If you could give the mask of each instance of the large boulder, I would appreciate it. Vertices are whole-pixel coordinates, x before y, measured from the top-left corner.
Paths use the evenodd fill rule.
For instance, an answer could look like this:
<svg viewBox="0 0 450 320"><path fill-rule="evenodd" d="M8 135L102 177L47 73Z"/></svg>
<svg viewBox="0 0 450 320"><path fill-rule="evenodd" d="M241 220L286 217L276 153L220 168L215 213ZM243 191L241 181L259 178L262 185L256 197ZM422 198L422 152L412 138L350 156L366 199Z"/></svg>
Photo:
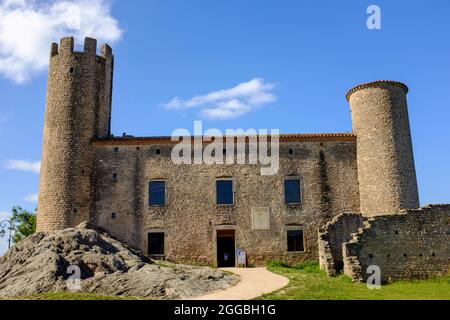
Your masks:
<svg viewBox="0 0 450 320"><path fill-rule="evenodd" d="M105 232L96 228L88 223L83 223L79 227L48 233L36 233L10 249L6 255L0 258L0 297L7 298L20 297L43 293L73 291L103 295L128 296L157 299L168 299L187 298L201 295L215 291L225 289L235 284L239 279L235 276L212 268L196 267L166 263L155 263L139 252L132 249L112 238ZM80 281L73 281L74 270L80 273Z"/></svg>

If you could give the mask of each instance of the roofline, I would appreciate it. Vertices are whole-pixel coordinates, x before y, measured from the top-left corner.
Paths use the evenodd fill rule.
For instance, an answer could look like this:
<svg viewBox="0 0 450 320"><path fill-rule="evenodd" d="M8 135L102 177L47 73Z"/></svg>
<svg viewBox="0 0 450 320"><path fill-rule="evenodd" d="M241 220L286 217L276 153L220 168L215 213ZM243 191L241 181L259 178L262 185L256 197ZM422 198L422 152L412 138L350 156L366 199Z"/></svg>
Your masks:
<svg viewBox="0 0 450 320"><path fill-rule="evenodd" d="M359 90L369 88L376 87L380 85L390 85L399 87L405 90L406 93L409 93L409 89L407 85L401 82L389 80L377 80L379 81L375 81L367 83L361 84L352 88L346 95L347 101L350 101L350 98L352 94Z"/></svg>
<svg viewBox="0 0 450 320"><path fill-rule="evenodd" d="M356 135L352 133L322 133L320 134L279 134L279 142L325 142L329 141L336 142L356 142ZM115 137L103 139L94 139L93 144L98 146L111 145L144 145L165 144L174 145L179 143L181 139L173 141L171 136L159 136L155 137ZM193 141L196 137L191 137L189 138ZM246 136L247 140L250 137ZM208 141L204 142L208 144ZM240 137L235 137L236 139Z"/></svg>

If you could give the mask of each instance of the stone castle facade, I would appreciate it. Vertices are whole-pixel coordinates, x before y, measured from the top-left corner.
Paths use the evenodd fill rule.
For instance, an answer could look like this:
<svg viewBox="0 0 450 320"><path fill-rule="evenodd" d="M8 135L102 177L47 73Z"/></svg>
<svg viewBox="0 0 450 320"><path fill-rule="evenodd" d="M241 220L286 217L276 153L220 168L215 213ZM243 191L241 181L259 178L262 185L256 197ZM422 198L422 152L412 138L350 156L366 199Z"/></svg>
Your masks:
<svg viewBox="0 0 450 320"><path fill-rule="evenodd" d="M262 265L269 260L284 260L292 263L316 259L332 274L334 269L343 269L355 279L364 278L365 256L377 257L381 248L367 254L357 243L344 247L348 242L369 241L367 235L357 238L357 232L366 232L372 219L395 217L420 208L406 98L408 88L403 84L391 81L379 81L357 86L348 93L354 129L352 133L308 134L280 134L280 167L276 175L261 176L261 165L242 164L228 165L177 165L170 159L175 143L170 137L139 138L128 136L118 138L111 135L111 102L114 60L111 48L105 44L97 55L97 40L86 38L83 52L74 51L74 38L62 38L60 45L52 43L49 73L37 225L38 231L50 231L73 227L88 220L105 229L116 238L154 257L174 261L219 266L236 265L235 250L245 251L248 265ZM427 211L429 227L439 224L440 236L422 231L423 245L434 246L436 241L446 241L446 245L426 251L439 256L439 263L428 262L430 273L443 273L449 264L449 227L450 207L441 206L435 215ZM414 229L423 219L408 219L408 235L414 238Z"/></svg>

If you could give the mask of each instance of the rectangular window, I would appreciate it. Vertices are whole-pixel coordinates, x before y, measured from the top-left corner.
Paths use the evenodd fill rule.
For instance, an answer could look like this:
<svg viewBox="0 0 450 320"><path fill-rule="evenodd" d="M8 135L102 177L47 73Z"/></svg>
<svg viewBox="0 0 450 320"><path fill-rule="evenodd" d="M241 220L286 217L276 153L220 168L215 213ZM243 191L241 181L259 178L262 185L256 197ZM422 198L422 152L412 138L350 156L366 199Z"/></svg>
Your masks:
<svg viewBox="0 0 450 320"><path fill-rule="evenodd" d="M305 250L304 245L303 230L288 230L287 233L288 251L291 252L304 252Z"/></svg>
<svg viewBox="0 0 450 320"><path fill-rule="evenodd" d="M301 187L300 180L298 179L286 179L285 182L285 203L288 204L300 204L301 202Z"/></svg>
<svg viewBox="0 0 450 320"><path fill-rule="evenodd" d="M165 251L164 244L165 233L149 233L148 236L148 251L149 255L164 255Z"/></svg>
<svg viewBox="0 0 450 320"><path fill-rule="evenodd" d="M216 201L217 205L233 205L234 203L233 181L231 180L220 180L216 181Z"/></svg>
<svg viewBox="0 0 450 320"><path fill-rule="evenodd" d="M164 206L166 203L166 182L164 181L151 181L149 184L149 204L152 206Z"/></svg>

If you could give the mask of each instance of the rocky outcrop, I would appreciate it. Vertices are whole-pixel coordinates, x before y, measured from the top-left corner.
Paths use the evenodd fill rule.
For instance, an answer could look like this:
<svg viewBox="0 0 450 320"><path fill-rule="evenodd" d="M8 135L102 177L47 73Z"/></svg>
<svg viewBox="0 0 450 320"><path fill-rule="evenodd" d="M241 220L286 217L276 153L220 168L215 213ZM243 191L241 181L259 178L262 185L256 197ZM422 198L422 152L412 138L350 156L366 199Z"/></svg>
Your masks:
<svg viewBox="0 0 450 320"><path fill-rule="evenodd" d="M79 227L50 233L36 233L13 247L4 257L0 258L0 297L6 298L53 292L76 291L101 295L130 296L157 299L167 299L188 298L227 288L238 282L237 276L225 273L219 270L166 263L161 264L151 261L147 257L112 238L106 233L94 227L88 223L83 223ZM80 281L76 280L76 274L79 270Z"/></svg>

